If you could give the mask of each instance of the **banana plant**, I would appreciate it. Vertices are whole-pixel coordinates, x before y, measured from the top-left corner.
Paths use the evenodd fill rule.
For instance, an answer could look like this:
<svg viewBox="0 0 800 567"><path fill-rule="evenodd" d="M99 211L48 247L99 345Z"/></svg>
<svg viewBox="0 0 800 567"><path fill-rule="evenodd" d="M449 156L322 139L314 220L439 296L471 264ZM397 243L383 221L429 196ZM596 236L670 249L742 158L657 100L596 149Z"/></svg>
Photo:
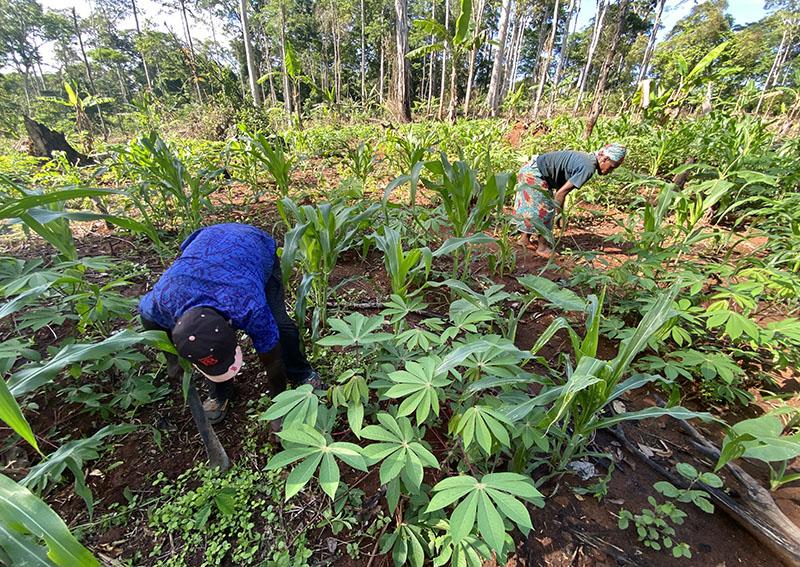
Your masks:
<svg viewBox="0 0 800 567"><path fill-rule="evenodd" d="M456 107L458 103L457 74L460 59L465 56L472 50L478 48L483 41L483 37L472 25L472 12L473 4L472 0L460 0L460 12L453 32L433 19L417 19L413 20L413 26L430 35L437 40L433 43L413 50L405 56L410 59L419 58L434 52L443 51L449 54L452 60L450 79L450 91L451 95L448 110L448 117L451 123L455 123L456 115Z"/></svg>

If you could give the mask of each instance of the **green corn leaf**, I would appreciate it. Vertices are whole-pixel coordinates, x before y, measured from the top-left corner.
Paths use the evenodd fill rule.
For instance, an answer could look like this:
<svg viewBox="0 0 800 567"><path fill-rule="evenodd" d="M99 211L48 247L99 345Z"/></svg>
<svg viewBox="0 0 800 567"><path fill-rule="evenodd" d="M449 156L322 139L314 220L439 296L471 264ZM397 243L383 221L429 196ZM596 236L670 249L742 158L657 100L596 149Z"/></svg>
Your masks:
<svg viewBox="0 0 800 567"><path fill-rule="evenodd" d="M35 437L29 424L23 415L19 406L4 380L0 378L0 419L41 454L41 451Z"/></svg>
<svg viewBox="0 0 800 567"><path fill-rule="evenodd" d="M156 343L163 340L163 331L148 331L139 333L126 329L113 335L98 343L78 343L64 347L50 359L42 363L34 363L25 366L13 374L8 381L8 386L12 395L17 398L36 389L51 380L64 368L75 363L99 359L141 343Z"/></svg>
<svg viewBox="0 0 800 567"><path fill-rule="evenodd" d="M30 469L27 475L20 481L21 485L36 492L41 492L52 483L58 483L67 469L72 473L75 479L75 491L85 500L90 518L93 513L93 498L91 492L86 484L83 469L87 461L99 459L102 448L106 446L105 439L110 436L125 435L135 430L137 426L131 425L107 425L88 438L70 441L60 447L43 461Z"/></svg>
<svg viewBox="0 0 800 567"><path fill-rule="evenodd" d="M46 556L51 562L60 567L99 567L100 563L95 559L89 551L78 542L58 515L46 504L23 486L0 474L0 546L20 565L42 565L43 548L30 535L43 540L47 548Z"/></svg>
<svg viewBox="0 0 800 567"><path fill-rule="evenodd" d="M533 297L540 297L556 308L569 312L580 312L586 310L586 301L569 289L560 287L554 282L542 277L530 275L526 275L517 279Z"/></svg>
<svg viewBox="0 0 800 567"><path fill-rule="evenodd" d="M651 407L636 411L623 413L610 417L597 420L592 428L597 429L611 427L625 421L634 421L646 419L650 419L668 415L676 419L688 420L689 419L699 419L706 422L711 421L719 421L707 412L697 412L689 410L680 406L675 406L666 408L656 407Z"/></svg>

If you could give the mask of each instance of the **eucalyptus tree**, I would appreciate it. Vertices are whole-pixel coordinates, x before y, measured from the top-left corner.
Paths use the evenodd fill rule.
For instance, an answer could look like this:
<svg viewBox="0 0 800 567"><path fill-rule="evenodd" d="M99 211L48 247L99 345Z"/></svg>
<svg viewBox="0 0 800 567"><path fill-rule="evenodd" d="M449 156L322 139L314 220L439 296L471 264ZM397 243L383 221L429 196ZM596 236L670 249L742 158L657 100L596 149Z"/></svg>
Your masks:
<svg viewBox="0 0 800 567"><path fill-rule="evenodd" d="M508 32L510 15L512 4L512 0L502 0L494 57L489 88L487 96L487 105L492 116L496 116L501 102L501 92L505 62L506 37Z"/></svg>
<svg viewBox="0 0 800 567"><path fill-rule="evenodd" d="M412 118L411 109L411 85L409 64L407 58L409 50L408 37L409 26L408 19L408 5L407 0L395 0L395 14L396 18L395 33L396 44L395 63L396 77L394 99L397 117L402 122L410 122Z"/></svg>
<svg viewBox="0 0 800 567"><path fill-rule="evenodd" d="M597 4L591 38L588 49L585 64L578 79L578 91L574 105L573 112L577 112L584 93L596 50L603 30L604 20L610 4L612 0L596 0Z"/></svg>
<svg viewBox="0 0 800 567"><path fill-rule="evenodd" d="M628 13L628 8L630 0L620 0L617 8L616 23L611 36L611 43L606 52L606 56L603 63L595 90L591 108L587 120L585 130L583 135L584 139L589 139L602 109L603 100L607 86L608 78L612 63L616 55L619 44L625 28L625 23Z"/></svg>
<svg viewBox="0 0 800 567"><path fill-rule="evenodd" d="M534 118L538 115L543 92L548 75L548 71L553 54L555 39L558 28L560 12L559 13L560 4L560 0L555 0L553 7L553 11L550 29L545 49L545 54L544 61L541 65L539 77L539 81L536 93L533 112Z"/></svg>

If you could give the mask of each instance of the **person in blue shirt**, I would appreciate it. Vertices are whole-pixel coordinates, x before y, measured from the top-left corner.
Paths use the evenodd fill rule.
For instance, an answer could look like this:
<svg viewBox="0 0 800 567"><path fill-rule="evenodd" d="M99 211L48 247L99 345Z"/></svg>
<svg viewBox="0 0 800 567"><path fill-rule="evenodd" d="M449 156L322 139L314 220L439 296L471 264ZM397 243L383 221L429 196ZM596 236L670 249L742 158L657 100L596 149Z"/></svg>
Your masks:
<svg viewBox="0 0 800 567"><path fill-rule="evenodd" d="M542 257L548 258L553 254L542 234L542 230L552 231L553 220L557 211L562 209L567 196L573 189L582 187L595 173L602 175L608 174L621 165L627 153L626 147L616 143L612 143L593 153L564 150L534 156L521 168L517 176L517 181L514 208L514 216L520 235L519 244L533 250ZM534 237L538 232L538 242L534 243Z"/></svg>
<svg viewBox="0 0 800 567"><path fill-rule="evenodd" d="M267 371L270 392L274 395L284 390L288 381L295 385L309 382L319 388L322 382L303 354L298 328L286 310L279 260L276 255L276 243L267 233L251 225L228 223L201 228L190 235L180 246L181 254L139 302L140 317L145 330L165 330L180 356L186 359L207 378L210 395L203 405L211 424L221 421L227 413L231 395L233 377L241 370L243 354L237 340L237 330L241 330L250 337L261 362ZM168 354L168 374L172 377L180 376L180 365L176 356Z"/></svg>

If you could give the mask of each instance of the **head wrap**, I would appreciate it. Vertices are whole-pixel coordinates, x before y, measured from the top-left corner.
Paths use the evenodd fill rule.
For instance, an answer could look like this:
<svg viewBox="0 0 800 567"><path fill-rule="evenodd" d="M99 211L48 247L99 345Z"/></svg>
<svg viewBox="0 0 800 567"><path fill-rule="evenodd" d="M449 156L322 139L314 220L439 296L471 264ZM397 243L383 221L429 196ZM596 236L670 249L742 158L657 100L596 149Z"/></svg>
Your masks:
<svg viewBox="0 0 800 567"><path fill-rule="evenodd" d="M611 143L606 145L601 149L596 152L598 156L602 155L617 163L621 163L625 158L627 151L626 147L617 143Z"/></svg>

